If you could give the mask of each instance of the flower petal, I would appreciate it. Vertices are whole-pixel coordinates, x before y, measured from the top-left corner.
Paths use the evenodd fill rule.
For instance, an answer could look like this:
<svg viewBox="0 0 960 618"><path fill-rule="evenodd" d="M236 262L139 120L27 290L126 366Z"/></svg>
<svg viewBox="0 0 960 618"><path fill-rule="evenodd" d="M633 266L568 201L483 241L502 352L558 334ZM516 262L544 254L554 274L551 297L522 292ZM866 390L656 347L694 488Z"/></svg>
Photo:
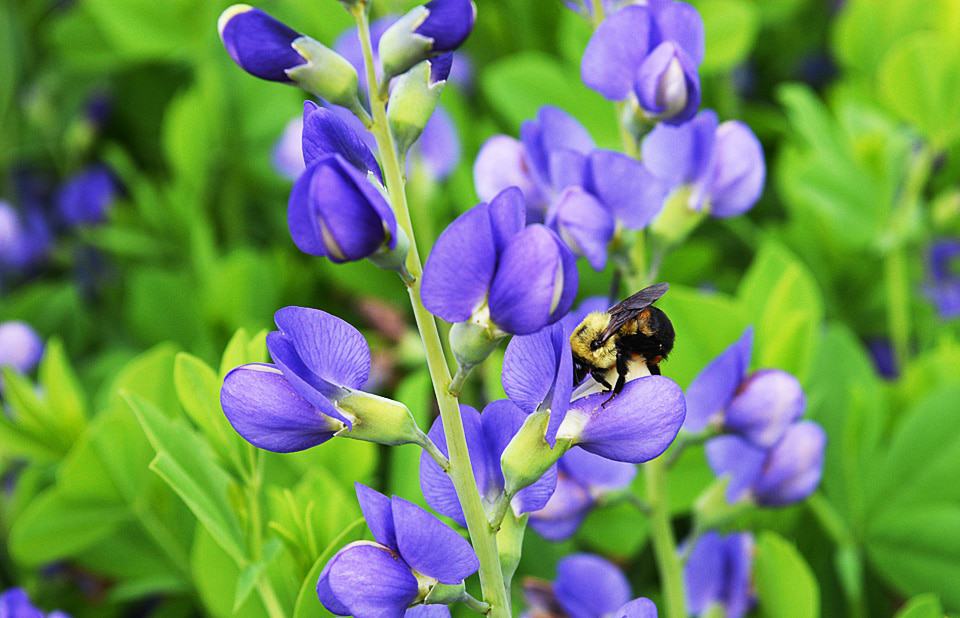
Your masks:
<svg viewBox="0 0 960 618"><path fill-rule="evenodd" d="M479 562L470 544L456 532L417 505L398 497L393 497L392 505L398 544L401 556L416 571L447 584L457 584L478 570Z"/></svg>
<svg viewBox="0 0 960 618"><path fill-rule="evenodd" d="M568 186L555 201L547 217L547 221L557 232L574 254L584 256L592 267L598 271L603 270L607 259L607 248L614 232L614 220L609 211L595 198L579 186Z"/></svg>
<svg viewBox="0 0 960 618"><path fill-rule="evenodd" d="M651 19L647 7L631 6L616 12L605 19L596 30L585 49L581 65L581 76L586 85L610 100L619 101L626 99L631 92L636 74L636 70L647 56L651 26Z"/></svg>
<svg viewBox="0 0 960 618"><path fill-rule="evenodd" d="M235 5L222 12L218 26L221 39L230 56L239 66L252 75L271 81L291 82L285 70L304 64L306 60L292 48L292 43L302 35L261 10L244 5Z"/></svg>
<svg viewBox="0 0 960 618"><path fill-rule="evenodd" d="M588 160L586 186L587 190L597 196L601 201L626 228L639 230L645 228L661 210L669 189L668 185L649 172L643 164L633 158L617 152L599 150L591 153Z"/></svg>
<svg viewBox="0 0 960 618"><path fill-rule="evenodd" d="M641 463L659 456L674 440L683 422L685 411L684 399L681 389L670 379L659 376L649 376L629 381L622 391L603 407L604 402L611 398L609 393L597 393L577 400L570 405L588 418L576 442L580 447L595 454L618 461Z"/></svg>
<svg viewBox="0 0 960 618"><path fill-rule="evenodd" d="M528 204L542 204L544 199L528 164L522 143L517 139L504 135L495 135L487 140L482 146L476 158L473 169L475 189L481 200L490 201L501 191L512 186L519 188L523 193Z"/></svg>
<svg viewBox="0 0 960 618"><path fill-rule="evenodd" d="M612 614L612 618L658 618L658 612L655 604L649 599L644 597L640 597L629 602L617 610Z"/></svg>
<svg viewBox="0 0 960 618"><path fill-rule="evenodd" d="M787 372L772 369L758 371L750 375L741 385L736 395L729 404L724 423L726 428L745 437L758 446L766 448L772 447L782 437L789 426L803 414L805 403L804 392L798 380Z"/></svg>
<svg viewBox="0 0 960 618"><path fill-rule="evenodd" d="M291 342L297 354L314 374L329 383L354 389L362 389L369 376L371 360L370 350L362 334L346 321L320 310L294 306L279 309L275 314L275 321L282 335Z"/></svg>
<svg viewBox="0 0 960 618"><path fill-rule="evenodd" d="M734 435L724 435L709 440L705 446L706 453L709 464L718 477L728 476L730 480L727 489L727 498L729 502L734 503L741 499L746 491L750 490L759 478L766 458L766 452L744 439Z"/></svg>
<svg viewBox="0 0 960 618"><path fill-rule="evenodd" d="M535 223L514 236L503 253L490 289L489 299L491 318L496 325L508 333L521 334L533 333L559 318L569 309L566 299L570 291L565 288L572 276L576 281L576 271L569 273L564 263L564 248L551 230Z"/></svg>
<svg viewBox="0 0 960 618"><path fill-rule="evenodd" d="M542 404L556 383L562 350L558 349L557 340L557 332L563 333L563 327L559 324L554 324L533 334L513 337L506 347L501 381L505 391L512 401L525 413L532 413Z"/></svg>
<svg viewBox="0 0 960 618"><path fill-rule="evenodd" d="M242 437L257 447L276 452L291 452L303 450L321 444L330 438L343 427L300 396L274 365L260 364L248 364L234 369L225 377L220 396L221 405L229 422Z"/></svg>
<svg viewBox="0 0 960 618"><path fill-rule="evenodd" d="M355 490L360 507L367 525L377 542L392 549L397 550L396 534L393 519L391 499L383 494L358 482L355 482Z"/></svg>
<svg viewBox="0 0 960 618"><path fill-rule="evenodd" d="M742 618L753 606L755 599L752 590L752 579L751 575L754 551L753 537L748 533L730 534L726 540L727 566L726 614L727 618Z"/></svg>
<svg viewBox="0 0 960 618"><path fill-rule="evenodd" d="M557 577L554 583L554 591L559 603L571 618L594 618L609 614L623 605L631 598L630 586L626 578L614 564L598 556L586 554L576 554L563 558L557 565Z"/></svg>
<svg viewBox="0 0 960 618"><path fill-rule="evenodd" d="M461 45L472 32L476 15L475 9L471 0L432 0L425 5L428 12L426 19L414 30L418 35L433 39L433 51L452 51Z"/></svg>
<svg viewBox="0 0 960 618"><path fill-rule="evenodd" d="M276 365L282 372L284 377L299 395L323 413L344 423L352 430L352 421L342 414L334 405L331 400L339 397L343 391L337 386L328 382L317 376L305 365L297 353L291 340L275 330L267 335L267 347L271 357Z"/></svg>
<svg viewBox="0 0 960 618"><path fill-rule="evenodd" d="M575 448L570 450L560 459L559 466L562 472L583 486L589 488L592 494L623 489L631 484L636 475L637 469L634 464L610 460L582 449Z"/></svg>
<svg viewBox="0 0 960 618"><path fill-rule="evenodd" d="M333 614L341 616L350 616L350 610L340 602L330 587L329 578L329 574L330 568L338 556L336 554L324 567L317 582L316 591L318 598L323 606Z"/></svg>
<svg viewBox="0 0 960 618"><path fill-rule="evenodd" d="M593 506L594 502L587 489L569 477L558 473L557 484L554 492L543 508L532 513L528 521L531 527L547 540L556 541L564 540L572 536L577 530Z"/></svg>
<svg viewBox="0 0 960 618"><path fill-rule="evenodd" d="M717 119L715 112L706 109L700 113L691 121L679 126L673 126L663 123L658 124L645 138L642 145L642 159L647 169L660 179L673 184L690 184L702 179L709 170L714 151L714 147Z"/></svg>
<svg viewBox="0 0 960 618"><path fill-rule="evenodd" d="M826 442L826 434L819 425L811 421L801 421L790 427L779 442L770 450L759 478L753 487L758 503L770 506L781 506L802 500L811 494L817 487L821 480Z"/></svg>
<svg viewBox="0 0 960 618"><path fill-rule="evenodd" d="M651 6L654 17L653 21L656 40L661 41L675 41L692 59L696 65L701 64L704 57L705 45L704 26L699 13L696 8L684 2L672 1L652 3Z"/></svg>
<svg viewBox="0 0 960 618"><path fill-rule="evenodd" d="M33 370L41 360L44 350L44 345L43 341L33 328L21 321L0 322L0 367L10 367L21 373L27 373Z"/></svg>
<svg viewBox="0 0 960 618"><path fill-rule="evenodd" d="M696 67L684 50L672 42L668 41L660 44L650 53L639 68L634 90L641 107L648 113L661 119L668 124L679 125L689 120L696 114L701 99L699 78Z"/></svg>
<svg viewBox="0 0 960 618"><path fill-rule="evenodd" d="M456 127L448 112L439 104L425 126L422 134L413 147L414 156L420 159L432 178L436 181L441 181L447 178L459 165L461 157L461 146Z"/></svg>
<svg viewBox="0 0 960 618"><path fill-rule="evenodd" d="M711 208L711 214L718 217L728 217L742 214L752 208L762 193L765 180L766 171L762 146L749 127L739 121L728 121L719 125L716 132L715 153L709 188Z"/></svg>
<svg viewBox="0 0 960 618"><path fill-rule="evenodd" d="M417 605L407 609L404 615L407 618L449 618L451 614L448 606L437 604L431 604L429 605Z"/></svg>
<svg viewBox="0 0 960 618"><path fill-rule="evenodd" d="M315 102L309 100L304 102L302 142L303 157L305 164L309 166L322 157L329 155L339 155L364 175L371 171L382 184L382 175L375 157L366 144L356 132L344 122L340 116L328 108L319 107Z"/></svg>
<svg viewBox="0 0 960 618"><path fill-rule="evenodd" d="M694 615L701 615L709 606L722 600L725 592L726 578L726 542L718 533L711 531L702 535L691 550L684 568L684 574L688 611Z"/></svg>
<svg viewBox="0 0 960 618"><path fill-rule="evenodd" d="M498 256L503 251L511 239L518 233L524 229L526 218L524 196L520 189L516 187L508 187L493 197L489 204L489 215L494 242Z"/></svg>
<svg viewBox="0 0 960 618"><path fill-rule="evenodd" d="M586 157L583 153L568 149L561 149L549 153L548 158L549 176L551 185L556 191L571 186L582 186L584 182Z"/></svg>
<svg viewBox="0 0 960 618"><path fill-rule="evenodd" d="M466 321L483 301L494 275L497 257L494 236L491 228L488 204L482 203L462 214L443 231L437 240L425 265L422 284L422 296L425 307L432 313L451 323Z"/></svg>
<svg viewBox="0 0 960 618"><path fill-rule="evenodd" d="M721 418L744 378L749 367L753 340L753 329L748 327L738 340L712 361L699 373L687 389L686 396L687 415L684 427L686 431L699 432L705 429L712 420Z"/></svg>
<svg viewBox="0 0 960 618"><path fill-rule="evenodd" d="M418 584L408 565L388 548L371 543L360 542L348 545L335 556L328 567L327 578L329 590L342 607L348 609L350 614L359 618L391 618L403 616L405 610L418 596Z"/></svg>

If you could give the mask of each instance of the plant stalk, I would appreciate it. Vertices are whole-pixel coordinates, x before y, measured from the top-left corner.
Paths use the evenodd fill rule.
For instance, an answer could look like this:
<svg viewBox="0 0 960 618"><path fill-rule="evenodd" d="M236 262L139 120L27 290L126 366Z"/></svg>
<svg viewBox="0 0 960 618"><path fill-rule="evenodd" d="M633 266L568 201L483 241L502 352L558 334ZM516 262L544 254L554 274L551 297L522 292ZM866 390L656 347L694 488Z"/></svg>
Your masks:
<svg viewBox="0 0 960 618"><path fill-rule="evenodd" d="M682 567L671 525L666 487L666 470L664 461L658 458L643 464L646 484L647 501L650 507L651 540L660 577L665 609L665 618L687 618L685 603L685 594Z"/></svg>
<svg viewBox="0 0 960 618"><path fill-rule="evenodd" d="M489 527L472 469L457 398L450 393L451 376L435 320L423 305L420 292L422 266L404 189L404 177L394 139L387 120L385 88L378 84L374 64L367 13L362 6L353 11L357 25L364 57L371 108L374 120L372 130L377 142L389 195L400 225L408 235L410 247L407 259L407 269L413 278L407 285L411 303L426 354L428 367L439 408L449 453L449 473L462 507L471 539L480 564L479 572L484 601L489 604L489 615L495 618L502 618L511 616L511 607L507 597L494 534Z"/></svg>

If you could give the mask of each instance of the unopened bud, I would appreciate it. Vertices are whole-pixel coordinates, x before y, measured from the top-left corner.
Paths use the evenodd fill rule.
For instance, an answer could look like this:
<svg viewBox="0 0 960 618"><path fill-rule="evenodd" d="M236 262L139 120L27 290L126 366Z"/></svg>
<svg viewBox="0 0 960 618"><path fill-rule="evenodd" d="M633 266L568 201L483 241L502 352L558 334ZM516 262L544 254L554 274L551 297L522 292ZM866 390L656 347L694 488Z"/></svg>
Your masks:
<svg viewBox="0 0 960 618"><path fill-rule="evenodd" d="M423 441L424 436L406 405L397 401L361 391L353 391L336 401L337 408L354 420L352 430L344 430L339 436L391 446L405 444L418 444Z"/></svg>
<svg viewBox="0 0 960 618"><path fill-rule="evenodd" d="M303 36L292 42L292 46L307 62L288 70L286 74L305 90L330 102L355 111L360 108L357 72L353 65L339 54L311 38Z"/></svg>
<svg viewBox="0 0 960 618"><path fill-rule="evenodd" d="M520 429L505 448L501 458L501 465L505 481L505 491L507 496L512 497L519 491L540 479L553 464L569 449L572 442L558 438L555 447L551 448L545 437L550 417L550 410L538 410L527 417Z"/></svg>
<svg viewBox="0 0 960 618"><path fill-rule="evenodd" d="M398 150L403 154L419 138L435 109L438 100L450 71L452 63L452 54L445 55L419 63L406 73L398 77L392 88L387 112L391 129L395 136Z"/></svg>

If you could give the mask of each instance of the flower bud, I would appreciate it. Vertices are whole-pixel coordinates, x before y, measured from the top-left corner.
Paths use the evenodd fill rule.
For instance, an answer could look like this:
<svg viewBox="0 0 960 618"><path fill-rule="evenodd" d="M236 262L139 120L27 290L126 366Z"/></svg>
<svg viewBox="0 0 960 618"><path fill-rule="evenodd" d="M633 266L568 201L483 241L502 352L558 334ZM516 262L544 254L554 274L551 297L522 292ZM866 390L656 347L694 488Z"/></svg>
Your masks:
<svg viewBox="0 0 960 618"><path fill-rule="evenodd" d="M749 376L739 387L736 395L728 406L724 421L725 428L745 437L758 446L766 448L772 447L784 434L788 427L802 415L805 407L805 396L799 381L789 373L779 370L767 369L758 371Z"/></svg>
<svg viewBox="0 0 960 618"><path fill-rule="evenodd" d="M399 243L395 217L384 197L363 174L339 155L328 155L320 158L310 165L296 182L289 198L288 223L294 242L301 251L311 255L328 257L331 261L339 263L358 260L371 256L384 248L395 249Z"/></svg>
<svg viewBox="0 0 960 618"><path fill-rule="evenodd" d="M404 444L420 444L425 438L423 432L419 429L409 409L403 403L361 391L353 391L336 401L336 406L353 420L352 429L337 435L390 446Z"/></svg>
<svg viewBox="0 0 960 618"><path fill-rule="evenodd" d="M761 473L753 489L757 503L766 506L782 506L802 500L811 494L819 484L822 474L826 436L824 430L817 424L811 421L801 421L791 426L780 441L769 451Z"/></svg>
<svg viewBox="0 0 960 618"><path fill-rule="evenodd" d="M550 410L540 410L528 416L520 429L505 448L500 460L505 482L505 492L507 496L512 496L522 489L536 482L570 448L570 442L558 438L556 446L551 448L545 437L550 418Z"/></svg>
<svg viewBox="0 0 960 618"><path fill-rule="evenodd" d="M650 117L672 124L682 124L693 117L700 103L700 84L695 65L687 53L678 45L670 40L660 44L641 64L634 87L634 91L642 109Z"/></svg>
<svg viewBox="0 0 960 618"><path fill-rule="evenodd" d="M117 185L110 172L106 167L98 165L91 167L72 176L61 189L57 197L58 210L64 221L71 226L100 223L106 219L108 211L117 196Z"/></svg>
<svg viewBox="0 0 960 618"><path fill-rule="evenodd" d="M490 323L483 324L475 320L455 323L451 328L449 336L451 349L460 367L467 368L475 366L483 362L496 347L502 336L495 333L494 329Z"/></svg>
<svg viewBox="0 0 960 618"><path fill-rule="evenodd" d="M423 599L423 604L437 604L448 605L459 602L465 596L465 585L462 581L456 584L445 584L437 582L431 586Z"/></svg>
<svg viewBox="0 0 960 618"><path fill-rule="evenodd" d="M318 42L301 34L264 12L245 4L237 4L226 9L219 18L218 27L221 39L230 56L242 69L261 79L287 83L294 82L309 92L336 104L353 109L359 108L358 89L358 77L355 69L346 59Z"/></svg>
<svg viewBox="0 0 960 618"><path fill-rule="evenodd" d="M472 31L476 15L476 8L471 0L433 0L425 5L416 7L398 20L381 37L378 49L384 72L384 84L392 77L402 74L425 59L455 50L462 44Z"/></svg>
<svg viewBox="0 0 960 618"><path fill-rule="evenodd" d="M0 322L0 367L9 367L20 373L27 373L33 370L41 360L44 350L44 344L39 335L26 323L18 321Z"/></svg>
<svg viewBox="0 0 960 618"><path fill-rule="evenodd" d="M397 79L391 91L387 113L390 126L397 140L397 147L400 153L405 153L420 136L434 111L452 65L452 54L447 54L420 63Z"/></svg>

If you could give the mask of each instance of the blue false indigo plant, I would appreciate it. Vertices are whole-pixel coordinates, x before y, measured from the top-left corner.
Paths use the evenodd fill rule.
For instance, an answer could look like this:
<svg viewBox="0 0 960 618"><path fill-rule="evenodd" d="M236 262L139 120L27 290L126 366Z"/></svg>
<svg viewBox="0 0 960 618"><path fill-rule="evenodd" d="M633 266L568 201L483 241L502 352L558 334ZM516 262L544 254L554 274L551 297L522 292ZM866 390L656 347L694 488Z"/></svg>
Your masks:
<svg viewBox="0 0 960 618"><path fill-rule="evenodd" d="M367 259L399 274L409 293L440 415L424 433L404 403L366 392L372 353L360 332L339 318L315 309L289 306L278 311L266 344L273 362L239 366L226 374L221 391L222 408L233 428L254 446L281 453L310 449L336 437L421 447L420 484L426 504L468 530L469 542L419 506L357 484L357 497L374 541L351 542L325 563L316 585L318 599L333 614L361 616L450 615L448 605L458 602L495 618L511 615L511 588L528 524L547 539L567 539L596 505L628 495L639 464L643 464L646 510L668 618L680 618L719 604L733 617L749 607L750 536L719 537L709 529L720 521L698 512L692 536L678 551L670 521L665 473L671 461L660 457L681 434L682 445L707 438L707 458L720 479L721 501L777 506L807 497L820 481L824 433L811 421L801 421L805 398L797 380L781 370L749 372L751 331L707 367L685 394L676 383L631 359L624 389L613 397L592 378L575 385L569 336L586 312L607 309L609 301L590 299L571 312L578 288L577 258L600 271L612 255L618 275L639 286L651 283L662 258L709 213L717 217L737 216L755 205L766 178L762 148L747 126L699 111L700 85L697 68L703 59L703 26L697 11L684 2L657 0L639 5L617 2L567 4L593 17L597 27L582 60L583 81L618 105L624 152L598 149L589 133L565 111L547 106L521 127L519 138L499 134L485 143L473 167L480 202L459 216L440 234L423 266L404 186L405 160L419 148L422 159L460 151L452 125L436 104L477 17L471 0L434 0L399 17L369 23L369 0L342 0L358 29L341 37L333 51L249 5L227 8L218 25L225 48L240 68L265 80L296 84L320 100L305 102L303 117L292 122L274 156L280 170L295 181L287 208L290 234L299 250L337 263ZM634 598L625 577L615 566L596 556L574 555L560 561L556 581L523 584L531 615L654 617L658 610L648 598ZM500 381L508 398L487 403L482 412L458 400L469 375L508 337ZM450 349L458 371L452 377L435 316L450 323ZM658 253L646 264L642 243L649 232ZM478 572L481 598L466 592L465 581ZM716 510L716 489L710 488L699 502ZM431 122L445 125L431 138Z"/></svg>

